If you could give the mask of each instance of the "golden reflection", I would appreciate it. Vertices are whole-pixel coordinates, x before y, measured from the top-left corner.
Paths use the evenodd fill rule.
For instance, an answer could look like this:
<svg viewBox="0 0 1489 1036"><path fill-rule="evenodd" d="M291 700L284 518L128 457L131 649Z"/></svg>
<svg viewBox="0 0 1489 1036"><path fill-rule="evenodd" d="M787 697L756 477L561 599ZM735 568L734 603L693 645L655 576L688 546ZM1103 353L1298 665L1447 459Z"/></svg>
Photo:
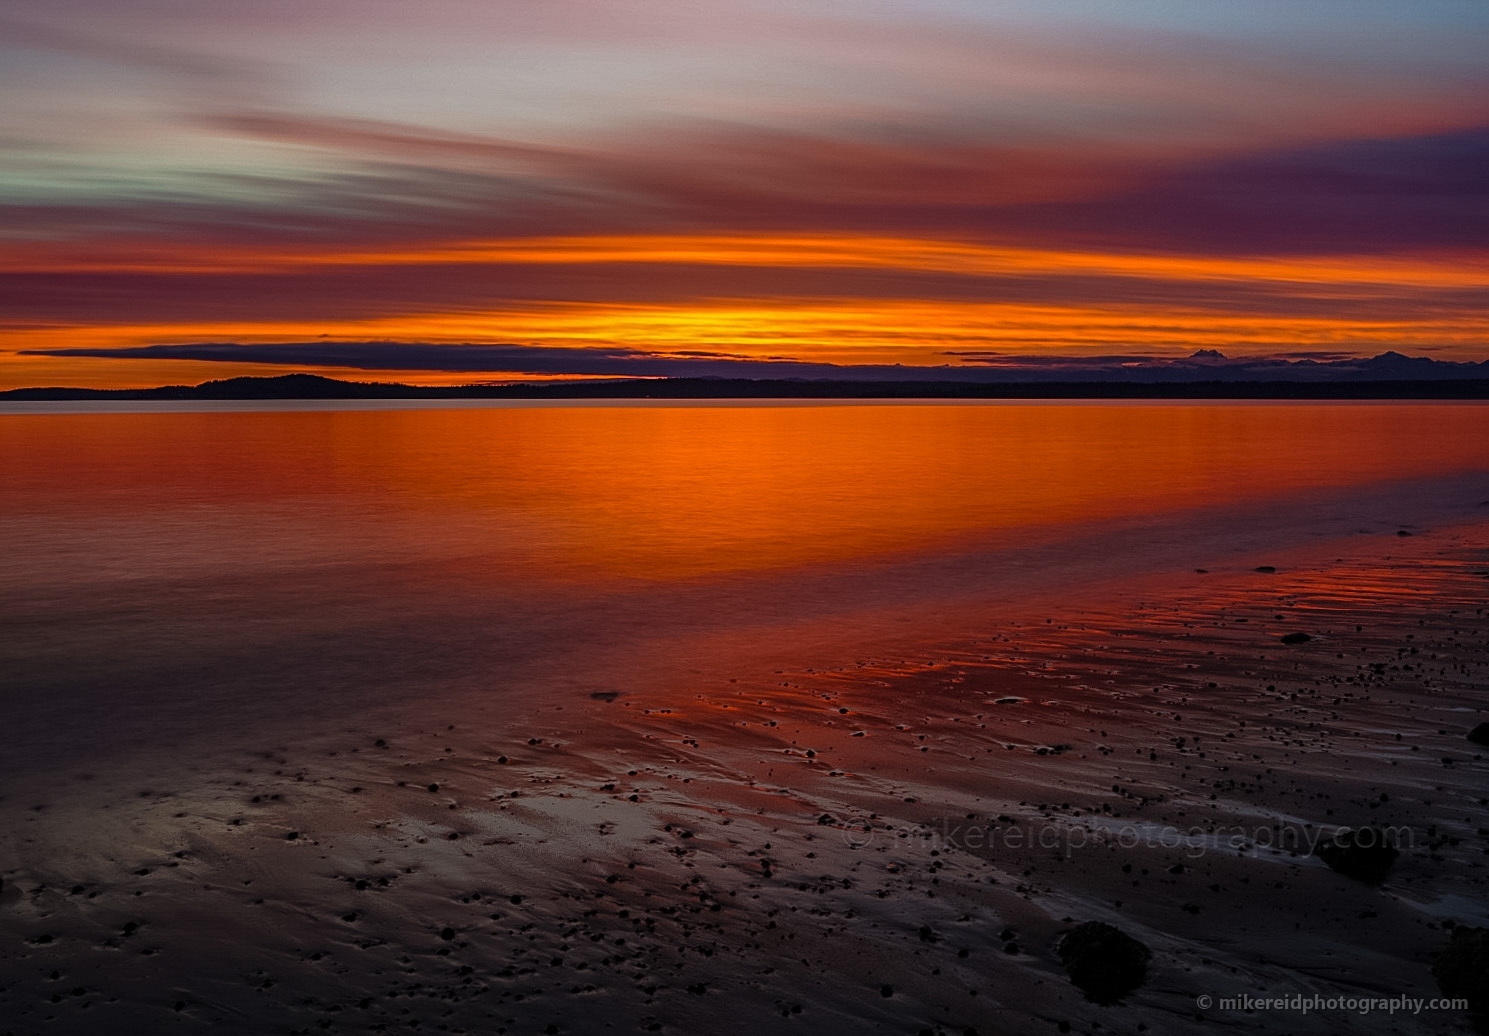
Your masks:
<svg viewBox="0 0 1489 1036"><path fill-rule="evenodd" d="M1489 437L1489 408L1445 405L971 405L582 406L391 412L191 414L0 418L0 468L20 499L51 514L82 514L106 536L114 522L170 531L172 514L241 513L245 524L221 550L241 550L283 508L313 508L331 534L318 549L332 559L342 550L372 546L391 561L454 561L471 566L518 567L529 579L566 580L610 576L663 581L806 566L857 564L929 549L1016 546L1083 522L1121 520L1277 497L1323 484L1341 486L1485 468L1482 445Z"/></svg>

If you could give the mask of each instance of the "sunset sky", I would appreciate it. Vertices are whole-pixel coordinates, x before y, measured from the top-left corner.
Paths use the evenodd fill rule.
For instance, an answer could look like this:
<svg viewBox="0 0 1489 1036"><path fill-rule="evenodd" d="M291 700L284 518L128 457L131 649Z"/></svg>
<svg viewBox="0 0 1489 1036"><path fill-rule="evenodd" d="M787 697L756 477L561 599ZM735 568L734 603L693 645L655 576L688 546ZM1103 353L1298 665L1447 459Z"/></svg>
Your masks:
<svg viewBox="0 0 1489 1036"><path fill-rule="evenodd" d="M51 0L0 6L0 385L135 386L297 370L384 380L467 382L532 375L684 372L700 360L776 358L834 364L977 364L1001 356L1225 353L1364 356L1390 349L1445 359L1489 359L1489 3L1463 2L1112 0L544 0ZM522 347L454 352L463 343Z"/></svg>

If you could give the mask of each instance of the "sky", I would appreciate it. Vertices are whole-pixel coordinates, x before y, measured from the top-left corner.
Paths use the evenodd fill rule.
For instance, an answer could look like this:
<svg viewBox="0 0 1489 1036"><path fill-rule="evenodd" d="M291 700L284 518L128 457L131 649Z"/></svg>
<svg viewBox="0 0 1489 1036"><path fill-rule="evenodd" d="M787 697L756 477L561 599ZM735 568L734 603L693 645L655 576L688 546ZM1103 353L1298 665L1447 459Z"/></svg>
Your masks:
<svg viewBox="0 0 1489 1036"><path fill-rule="evenodd" d="M689 362L867 365L960 366L994 357L1181 356L1206 348L1237 356L1364 357L1389 350L1456 361L1489 359L1489 5L1479 0L1026 0L181 0L0 0L0 385L138 386L291 371L435 383L683 371Z"/></svg>

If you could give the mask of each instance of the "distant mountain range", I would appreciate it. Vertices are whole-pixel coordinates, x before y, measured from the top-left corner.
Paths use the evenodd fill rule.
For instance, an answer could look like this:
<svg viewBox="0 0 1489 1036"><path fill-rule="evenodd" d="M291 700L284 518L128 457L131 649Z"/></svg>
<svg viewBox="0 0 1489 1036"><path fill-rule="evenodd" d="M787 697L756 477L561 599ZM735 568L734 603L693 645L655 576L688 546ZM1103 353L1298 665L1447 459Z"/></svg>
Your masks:
<svg viewBox="0 0 1489 1036"><path fill-rule="evenodd" d="M1145 383L1170 382L1336 382L1428 381L1489 378L1489 360L1478 362L1447 361L1408 356L1392 350L1369 358L1328 358L1275 356L1230 358L1218 350L1202 349L1187 357L1171 359L1146 356L1112 356L1089 358L1000 357L996 354L962 354L963 362L976 363L984 375L976 380L1020 381L1055 380Z"/></svg>
<svg viewBox="0 0 1489 1036"><path fill-rule="evenodd" d="M123 400L573 398L1458 398L1489 399L1489 362L1444 361L1389 352L1365 359L1262 357L1230 358L1215 350L1202 350L1183 358L1105 356L1092 358L966 354L961 366L917 367L883 365L853 366L737 361L751 376L695 376L543 381L437 387L381 382L353 382L302 373L208 381L195 386L165 386L145 389L25 388L0 392L0 401Z"/></svg>

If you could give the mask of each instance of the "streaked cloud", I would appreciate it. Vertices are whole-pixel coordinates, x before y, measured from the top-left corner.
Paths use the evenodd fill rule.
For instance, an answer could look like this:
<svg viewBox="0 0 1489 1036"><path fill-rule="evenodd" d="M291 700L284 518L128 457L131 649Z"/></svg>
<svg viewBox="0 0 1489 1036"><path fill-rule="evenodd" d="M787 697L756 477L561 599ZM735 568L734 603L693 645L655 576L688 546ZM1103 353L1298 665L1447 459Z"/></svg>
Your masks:
<svg viewBox="0 0 1489 1036"><path fill-rule="evenodd" d="M59 0L11 19L1 36L0 295L8 326L0 330L0 383L32 377L35 351L232 341L394 338L407 341L788 355L799 361L944 363L944 350L1246 351L1411 349L1466 356L1485 350L1489 242L1489 7L1375 2L1095 5L1074 0L839 4L816 0L620 0L612 4L361 0L229 4L220 0Z"/></svg>

